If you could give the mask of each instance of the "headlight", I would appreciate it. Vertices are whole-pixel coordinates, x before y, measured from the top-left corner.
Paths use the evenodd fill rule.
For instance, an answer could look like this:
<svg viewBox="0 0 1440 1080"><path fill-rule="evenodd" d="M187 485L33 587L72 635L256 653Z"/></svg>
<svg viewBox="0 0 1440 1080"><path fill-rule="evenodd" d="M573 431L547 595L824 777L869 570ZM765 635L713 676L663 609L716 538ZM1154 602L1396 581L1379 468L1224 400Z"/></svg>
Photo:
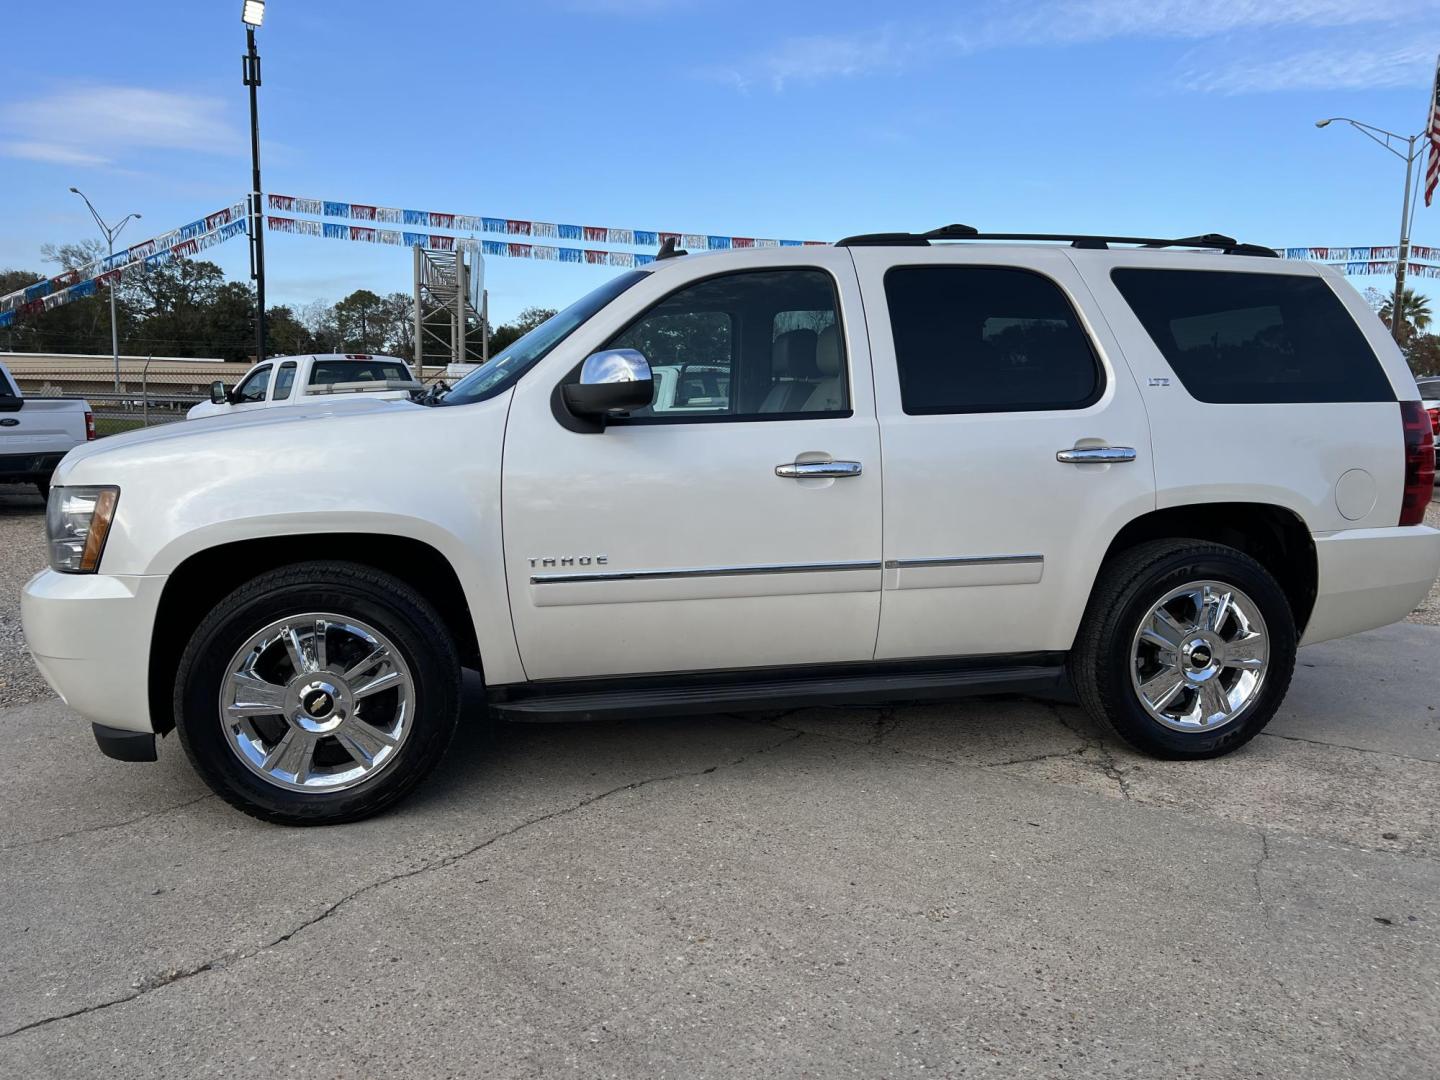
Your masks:
<svg viewBox="0 0 1440 1080"><path fill-rule="evenodd" d="M67 573L94 573L98 567L118 501L119 488L110 486L77 487L52 487L47 507L46 524L50 565L55 571Z"/></svg>

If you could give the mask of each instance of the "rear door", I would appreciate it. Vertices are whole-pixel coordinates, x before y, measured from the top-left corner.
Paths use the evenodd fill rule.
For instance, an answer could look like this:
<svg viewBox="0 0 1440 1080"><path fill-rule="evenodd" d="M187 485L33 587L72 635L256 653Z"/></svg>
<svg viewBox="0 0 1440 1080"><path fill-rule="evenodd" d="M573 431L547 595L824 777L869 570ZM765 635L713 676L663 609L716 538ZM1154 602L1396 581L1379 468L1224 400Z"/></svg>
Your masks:
<svg viewBox="0 0 1440 1080"><path fill-rule="evenodd" d="M1108 542L1124 522L1154 507L1154 478L1147 419L1135 382L1066 252L1041 248L853 249L869 317L885 475L883 526L884 588L876 659L965 656L1069 649Z"/></svg>

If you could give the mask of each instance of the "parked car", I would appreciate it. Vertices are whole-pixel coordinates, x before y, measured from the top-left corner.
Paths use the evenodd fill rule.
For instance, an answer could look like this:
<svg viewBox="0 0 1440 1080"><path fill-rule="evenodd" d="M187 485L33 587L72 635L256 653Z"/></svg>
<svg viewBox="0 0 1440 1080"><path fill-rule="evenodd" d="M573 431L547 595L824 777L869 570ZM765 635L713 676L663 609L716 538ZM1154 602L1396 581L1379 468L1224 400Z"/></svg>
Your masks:
<svg viewBox="0 0 1440 1080"><path fill-rule="evenodd" d="M95 438L94 418L88 402L78 398L25 398L7 367L0 362L0 483L33 484L43 497L47 497L53 472L68 451Z"/></svg>
<svg viewBox="0 0 1440 1080"><path fill-rule="evenodd" d="M405 361L395 357L360 354L322 354L271 358L254 366L234 389L228 389L218 380L211 385L211 401L198 403L187 412L188 419L227 415L278 407L313 406L319 398L325 404L346 403L360 396L407 401L423 390Z"/></svg>
<svg viewBox="0 0 1440 1080"><path fill-rule="evenodd" d="M1436 444L1436 483L1440 485L1440 378L1418 379L1417 385L1425 408L1430 418L1433 436Z"/></svg>
<svg viewBox="0 0 1440 1080"><path fill-rule="evenodd" d="M1240 747L1271 720L1289 685L1298 647L1402 620L1426 594L1440 567L1440 532L1420 524L1432 490L1432 434L1404 359L1360 296L1334 271L1219 238L1014 244L954 227L931 234L860 236L832 245L681 256L614 277L465 378L432 410L366 402L313 419L281 408L121 436L71 453L61 465L48 519L51 565L24 588L23 627L41 670L115 758L154 760L157 735L174 730L201 777L232 805L271 821L299 824L355 820L396 802L438 762L459 722L462 667L482 673L489 706L510 719L665 714L1061 688L1067 675L1085 708L1149 755L1207 759ZM697 390L656 399L654 371L694 364Z"/></svg>

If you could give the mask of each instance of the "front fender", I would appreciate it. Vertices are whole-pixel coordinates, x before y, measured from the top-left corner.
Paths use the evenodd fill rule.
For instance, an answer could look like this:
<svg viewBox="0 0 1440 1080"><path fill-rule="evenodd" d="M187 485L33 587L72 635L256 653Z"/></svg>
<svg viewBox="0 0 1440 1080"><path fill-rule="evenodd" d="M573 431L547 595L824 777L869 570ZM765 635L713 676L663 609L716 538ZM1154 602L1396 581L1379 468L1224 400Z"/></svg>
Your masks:
<svg viewBox="0 0 1440 1080"><path fill-rule="evenodd" d="M515 649L505 585L500 518L500 463L509 394L474 405L432 409L345 410L318 417L276 416L291 410L269 410L271 418L240 426L183 425L190 433L165 432L75 462L64 483L118 485L121 495L100 568L103 574L164 577L201 552L249 540L345 533L404 536L422 542L441 554L454 569L476 623L476 635L494 681L506 681ZM246 576L243 564L235 567L237 583Z"/></svg>

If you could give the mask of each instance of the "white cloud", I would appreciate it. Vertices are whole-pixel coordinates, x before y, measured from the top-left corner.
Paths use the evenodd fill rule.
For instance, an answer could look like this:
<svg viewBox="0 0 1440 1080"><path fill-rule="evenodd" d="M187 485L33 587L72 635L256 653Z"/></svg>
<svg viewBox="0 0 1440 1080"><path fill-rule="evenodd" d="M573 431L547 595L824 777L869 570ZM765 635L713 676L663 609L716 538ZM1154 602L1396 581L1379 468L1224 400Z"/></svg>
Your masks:
<svg viewBox="0 0 1440 1080"><path fill-rule="evenodd" d="M1220 0L1030 0L991 8L989 12L960 22L920 21L887 24L848 33L790 38L740 64L710 70L707 74L746 90L758 82L779 90L790 84L860 76L936 62L946 57L1005 48L1073 46L1125 39L1140 40L1202 41L1243 35L1252 43L1265 34L1281 35L1259 66L1271 71L1246 83L1237 63L1234 72L1195 73L1183 83L1192 88L1229 92L1309 86L1399 85L1411 78L1408 69L1360 75L1346 66L1340 50L1294 48L1303 35L1325 34L1365 26L1386 30L1412 28L1440 14L1439 0ZM1373 52L1377 61L1393 63L1393 56L1409 57L1416 48L1408 47L1389 53ZM1304 64L1314 64L1314 73L1301 79ZM1364 55L1351 44L1348 53Z"/></svg>
<svg viewBox="0 0 1440 1080"><path fill-rule="evenodd" d="M754 82L765 82L778 91L791 82L812 82L832 78L851 77L884 70L898 70L907 65L909 45L902 34L894 28L887 27L861 35L816 35L790 38L763 56L754 65L711 69L710 76L747 90Z"/></svg>
<svg viewBox="0 0 1440 1080"><path fill-rule="evenodd" d="M1351 26L1369 23L1394 23L1440 9L1435 0L1376 0L1369 4L1352 0L1098 0L1042 0L984 23L973 40L980 45L1090 42L1123 38L1201 39L1242 30L1273 28L1301 29ZM958 38L965 42L968 36L962 31Z"/></svg>
<svg viewBox="0 0 1440 1080"><path fill-rule="evenodd" d="M246 147L242 136L225 121L223 104L219 99L143 88L111 85L69 89L47 96L9 105L0 110L0 132L12 137L0 147L7 155L35 160L85 165L105 164L153 150L185 150L219 154L240 153Z"/></svg>
<svg viewBox="0 0 1440 1080"><path fill-rule="evenodd" d="M627 17L656 15L693 6L692 0L568 0L566 7L570 10L584 14L607 15L614 15Z"/></svg>
<svg viewBox="0 0 1440 1080"><path fill-rule="evenodd" d="M1183 88L1227 94L1313 89L1367 89L1422 86L1433 69L1434 53L1429 45L1412 45L1388 50L1364 49L1342 46L1316 48L1269 59L1232 60L1213 67L1193 68L1179 79Z"/></svg>
<svg viewBox="0 0 1440 1080"><path fill-rule="evenodd" d="M0 144L0 153L13 157L58 164L69 164L89 167L106 164L106 158L71 147L40 141L17 141Z"/></svg>

